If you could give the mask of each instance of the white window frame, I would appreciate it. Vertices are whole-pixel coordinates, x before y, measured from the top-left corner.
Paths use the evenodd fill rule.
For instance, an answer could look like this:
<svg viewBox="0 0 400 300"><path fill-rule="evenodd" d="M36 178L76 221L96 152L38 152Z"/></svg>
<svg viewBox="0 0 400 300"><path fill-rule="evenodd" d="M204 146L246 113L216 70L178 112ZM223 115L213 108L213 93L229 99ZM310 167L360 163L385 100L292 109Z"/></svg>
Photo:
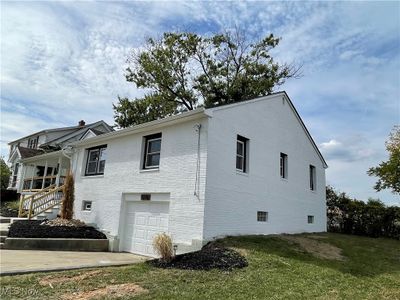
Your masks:
<svg viewBox="0 0 400 300"><path fill-rule="evenodd" d="M148 156L158 154L160 157L161 159L161 143L162 137L156 137L158 138L146 139L146 143L145 160L144 169L154 169L159 168L159 164L157 165L149 166L147 165L148 161ZM159 139L160 143L160 149L159 151L149 152L149 148L150 143L154 141L158 141ZM159 162L160 164L160 160L159 158Z"/></svg>
<svg viewBox="0 0 400 300"><path fill-rule="evenodd" d="M288 179L288 155L282 152L280 152L280 177L283 179Z"/></svg>
<svg viewBox="0 0 400 300"><path fill-rule="evenodd" d="M104 169L103 172L101 172L99 170L101 161L106 161L106 159L100 160L102 152L107 150L107 146L105 145L94 148L88 149L87 156L85 172L85 176L89 176L102 175L104 174ZM96 162L96 168L95 172L90 172L88 171L89 167L89 163L94 163L92 162ZM97 152L99 153L98 158L98 160L89 161L92 152ZM105 170L105 165L104 168Z"/></svg>
<svg viewBox="0 0 400 300"><path fill-rule="evenodd" d="M309 187L311 191L315 191L316 189L316 167L312 165L309 165Z"/></svg>
<svg viewBox="0 0 400 300"><path fill-rule="evenodd" d="M82 204L82 210L85 211L91 211L92 209L92 201L88 201L84 200Z"/></svg>
<svg viewBox="0 0 400 300"><path fill-rule="evenodd" d="M237 166L236 165L236 170L241 172L245 172L246 156L246 152L245 154L246 148L246 143L244 141L237 139L236 144L236 145L238 149L238 144L242 144L243 154L238 154L237 148L236 151L236 158L238 157L242 158L242 163L241 168L237 168Z"/></svg>

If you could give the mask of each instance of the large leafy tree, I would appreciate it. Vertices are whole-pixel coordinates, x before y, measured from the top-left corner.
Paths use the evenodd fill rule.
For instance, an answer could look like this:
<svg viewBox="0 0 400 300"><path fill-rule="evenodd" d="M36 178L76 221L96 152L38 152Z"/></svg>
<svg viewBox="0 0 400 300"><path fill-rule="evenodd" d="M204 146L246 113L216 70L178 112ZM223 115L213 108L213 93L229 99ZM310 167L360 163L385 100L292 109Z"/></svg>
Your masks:
<svg viewBox="0 0 400 300"><path fill-rule="evenodd" d="M3 190L7 189L9 182L9 180L11 173L10 169L6 163L3 157L0 157L0 171L1 179L0 177L1 183L1 190Z"/></svg>
<svg viewBox="0 0 400 300"><path fill-rule="evenodd" d="M115 121L121 128L160 118L183 111L192 110L201 105L212 107L232 103L270 94L276 86L283 84L286 79L297 76L300 69L292 65L276 63L269 52L278 45L280 39L270 35L258 41L254 42L247 39L244 34L237 30L232 32L205 37L192 33L164 33L160 39L149 38L143 48L134 52L129 60L129 66L126 71L126 79L147 92L143 98L137 98L132 101L126 98L119 98L118 103L114 105Z"/></svg>
<svg viewBox="0 0 400 300"><path fill-rule="evenodd" d="M371 176L375 176L379 178L374 187L378 191L385 189L391 189L393 193L400 194L400 126L395 126L391 132L388 140L386 143L386 148L389 154L389 160L381 162L378 166L370 168L367 173Z"/></svg>

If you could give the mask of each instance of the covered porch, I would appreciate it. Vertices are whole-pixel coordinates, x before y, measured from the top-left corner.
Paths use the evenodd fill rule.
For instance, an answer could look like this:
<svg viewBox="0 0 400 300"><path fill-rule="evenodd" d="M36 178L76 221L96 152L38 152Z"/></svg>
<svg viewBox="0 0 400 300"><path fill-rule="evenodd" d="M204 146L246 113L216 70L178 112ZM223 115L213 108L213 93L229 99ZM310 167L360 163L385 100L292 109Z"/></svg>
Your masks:
<svg viewBox="0 0 400 300"><path fill-rule="evenodd" d="M28 194L40 191L50 186L59 186L63 185L66 176L70 167L70 160L62 154L60 150L55 152L52 152L22 160L22 167L21 194Z"/></svg>

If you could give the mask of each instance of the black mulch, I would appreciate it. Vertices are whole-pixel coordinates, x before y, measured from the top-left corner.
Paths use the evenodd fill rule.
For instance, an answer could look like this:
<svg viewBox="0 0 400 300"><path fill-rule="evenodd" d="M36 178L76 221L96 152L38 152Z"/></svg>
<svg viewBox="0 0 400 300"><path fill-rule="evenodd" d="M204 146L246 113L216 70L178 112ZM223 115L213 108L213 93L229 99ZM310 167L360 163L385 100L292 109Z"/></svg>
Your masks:
<svg viewBox="0 0 400 300"><path fill-rule="evenodd" d="M237 252L214 243L209 243L202 248L202 249L198 251L175 256L170 262L164 262L159 259L148 261L153 266L161 268L171 268L195 270L206 270L217 269L229 271L235 268L243 268L248 266L247 260Z"/></svg>
<svg viewBox="0 0 400 300"><path fill-rule="evenodd" d="M9 208L5 206L2 206L0 209L0 215L4 217L18 217L18 210L16 209Z"/></svg>
<svg viewBox="0 0 400 300"><path fill-rule="evenodd" d="M57 226L39 225L44 221L40 220L20 220L12 223L9 228L8 237L23 238L71 238L94 239L106 239L106 236L101 232L97 230L93 227L87 226L83 227Z"/></svg>

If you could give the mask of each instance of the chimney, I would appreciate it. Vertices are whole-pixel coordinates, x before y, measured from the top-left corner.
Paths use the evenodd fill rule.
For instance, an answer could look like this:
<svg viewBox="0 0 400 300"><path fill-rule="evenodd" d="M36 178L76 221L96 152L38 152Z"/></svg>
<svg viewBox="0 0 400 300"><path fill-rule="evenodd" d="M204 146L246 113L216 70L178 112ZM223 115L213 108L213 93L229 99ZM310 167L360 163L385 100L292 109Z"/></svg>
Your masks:
<svg viewBox="0 0 400 300"><path fill-rule="evenodd" d="M80 120L78 123L79 126L81 127L85 126L85 121L84 120Z"/></svg>

